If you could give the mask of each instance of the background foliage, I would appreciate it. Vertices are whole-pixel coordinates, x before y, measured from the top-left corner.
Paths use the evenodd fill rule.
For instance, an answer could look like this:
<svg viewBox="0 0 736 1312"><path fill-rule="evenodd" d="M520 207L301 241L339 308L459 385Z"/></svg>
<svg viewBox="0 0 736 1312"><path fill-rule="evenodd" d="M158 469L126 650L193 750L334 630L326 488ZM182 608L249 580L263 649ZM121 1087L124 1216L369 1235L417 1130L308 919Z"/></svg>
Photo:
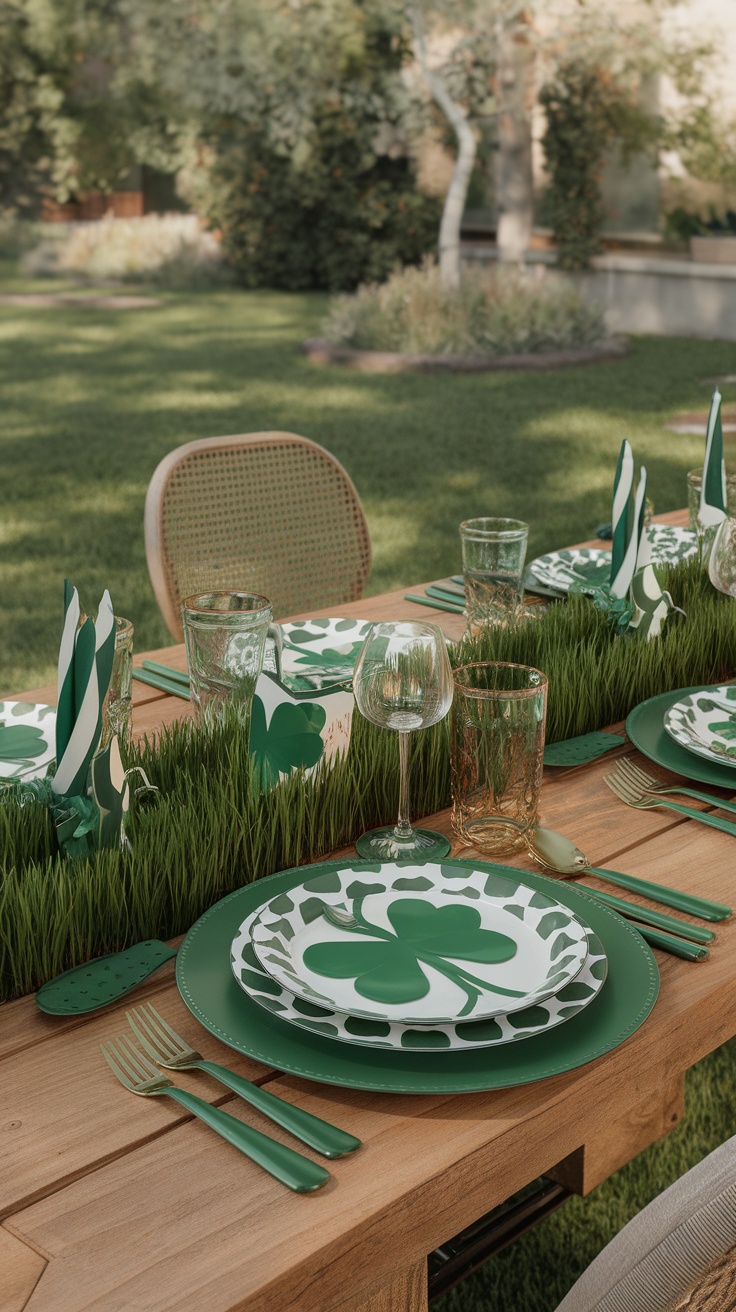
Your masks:
<svg viewBox="0 0 736 1312"><path fill-rule="evenodd" d="M222 234L224 253L245 286L339 289L386 277L394 265L415 262L435 243L439 204L419 191L407 135L407 120L417 113L400 75L408 51L399 24L371 6L352 4L348 40L323 39L324 12L319 4L296 11L288 42L298 41L300 60L309 62L310 105L307 116L297 124L282 121L282 109L290 94L284 84L266 85L255 103L233 116L215 116L209 135L212 157L208 214ZM291 50L283 50L292 77Z"/></svg>

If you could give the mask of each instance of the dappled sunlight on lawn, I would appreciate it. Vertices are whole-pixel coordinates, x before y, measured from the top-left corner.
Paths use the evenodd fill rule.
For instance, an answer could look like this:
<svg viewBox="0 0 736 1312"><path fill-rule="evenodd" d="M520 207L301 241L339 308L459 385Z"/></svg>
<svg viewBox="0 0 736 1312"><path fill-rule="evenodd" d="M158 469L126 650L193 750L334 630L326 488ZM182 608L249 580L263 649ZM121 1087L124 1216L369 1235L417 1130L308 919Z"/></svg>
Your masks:
<svg viewBox="0 0 736 1312"><path fill-rule="evenodd" d="M0 496L0 690L37 683L52 675L59 634L62 580L66 573L80 585L91 608L109 585L117 611L134 619L138 650L167 641L149 583L143 541L143 507L148 480L160 459L180 443L207 436L278 429L300 433L321 443L345 465L366 505L375 552L369 592L444 576L459 569L458 522L475 514L501 514L530 522L530 555L587 537L609 516L612 479L621 438L627 435L649 472L649 489L658 511L685 503L685 473L702 454L702 440L666 433L663 422L679 410L704 408L703 378L731 368L732 346L720 343L636 339L628 359L612 364L540 374L500 373L466 376L371 375L311 365L300 352L300 340L317 332L327 304L323 296L218 291L211 294L165 294L161 309L121 313L0 306L0 366L7 381L0 445L3 473Z"/></svg>

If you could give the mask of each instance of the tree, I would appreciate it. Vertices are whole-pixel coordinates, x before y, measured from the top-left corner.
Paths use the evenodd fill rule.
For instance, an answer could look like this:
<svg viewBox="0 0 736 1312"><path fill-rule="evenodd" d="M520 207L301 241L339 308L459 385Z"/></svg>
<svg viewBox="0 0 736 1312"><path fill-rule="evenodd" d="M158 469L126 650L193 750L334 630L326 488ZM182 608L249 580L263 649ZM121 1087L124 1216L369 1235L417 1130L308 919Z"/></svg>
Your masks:
<svg viewBox="0 0 736 1312"><path fill-rule="evenodd" d="M556 129L562 127L561 89L567 70L577 69L598 90L605 105L593 113L597 143L588 142L594 173L615 136L629 151L652 146L665 138L664 124L639 109L639 87L662 69L674 66L691 74L706 51L704 47L689 49L666 40L660 29L661 0L644 0L632 16L623 14L617 0L455 0L413 0L408 13L414 29L418 60L431 96L446 119L458 143L457 158L440 228L440 265L446 286L458 285L460 277L460 229L479 131L484 124L493 126L496 150L497 243L501 262L523 260L532 224L531 122L537 85L545 85L545 104L557 107ZM593 202L587 219L599 227L602 211ZM591 201L589 179L578 191L581 203ZM439 59L430 60L433 38L435 47L451 45ZM550 159L562 160L549 139ZM589 138L594 123L586 125Z"/></svg>

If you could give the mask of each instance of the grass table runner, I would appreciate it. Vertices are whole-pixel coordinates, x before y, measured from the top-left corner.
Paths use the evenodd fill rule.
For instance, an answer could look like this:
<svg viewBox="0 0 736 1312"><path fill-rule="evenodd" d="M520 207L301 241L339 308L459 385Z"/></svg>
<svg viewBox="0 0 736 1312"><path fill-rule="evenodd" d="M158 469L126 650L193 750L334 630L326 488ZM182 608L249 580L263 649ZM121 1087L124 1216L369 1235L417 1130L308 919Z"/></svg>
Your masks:
<svg viewBox="0 0 736 1312"><path fill-rule="evenodd" d="M398 794L398 747L396 735L380 731L356 714L347 758L305 780L298 771L263 797L253 789L246 728L234 720L206 733L187 722L165 729L130 753L126 765L141 765L160 792L153 800L133 803L127 828L130 851L102 850L89 859L73 861L60 857L49 813L37 803L17 804L10 789L0 793L0 1001L28 993L66 968L148 938L170 938L185 931L207 908L230 891L277 870L315 860L351 842L365 829L395 820ZM548 742L553 743L621 721L638 702L669 689L724 680L736 673L736 613L733 600L715 592L697 561L670 570L663 581L688 618L672 617L662 638L647 644L635 635L616 636L589 600L576 596L519 625L460 642L450 653L454 666L474 660L514 661L535 666L549 675ZM430 814L450 804L448 721L413 736L412 791L415 815Z"/></svg>

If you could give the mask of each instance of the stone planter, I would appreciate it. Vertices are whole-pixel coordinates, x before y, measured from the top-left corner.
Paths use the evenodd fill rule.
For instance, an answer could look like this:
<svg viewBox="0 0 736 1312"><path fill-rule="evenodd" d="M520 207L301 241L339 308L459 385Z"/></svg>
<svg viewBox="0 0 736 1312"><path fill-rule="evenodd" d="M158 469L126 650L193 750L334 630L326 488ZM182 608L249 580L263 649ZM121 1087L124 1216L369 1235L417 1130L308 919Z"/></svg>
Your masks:
<svg viewBox="0 0 736 1312"><path fill-rule="evenodd" d="M692 236L689 241L691 260L703 263L736 265L736 235L724 234L715 234L706 236Z"/></svg>

